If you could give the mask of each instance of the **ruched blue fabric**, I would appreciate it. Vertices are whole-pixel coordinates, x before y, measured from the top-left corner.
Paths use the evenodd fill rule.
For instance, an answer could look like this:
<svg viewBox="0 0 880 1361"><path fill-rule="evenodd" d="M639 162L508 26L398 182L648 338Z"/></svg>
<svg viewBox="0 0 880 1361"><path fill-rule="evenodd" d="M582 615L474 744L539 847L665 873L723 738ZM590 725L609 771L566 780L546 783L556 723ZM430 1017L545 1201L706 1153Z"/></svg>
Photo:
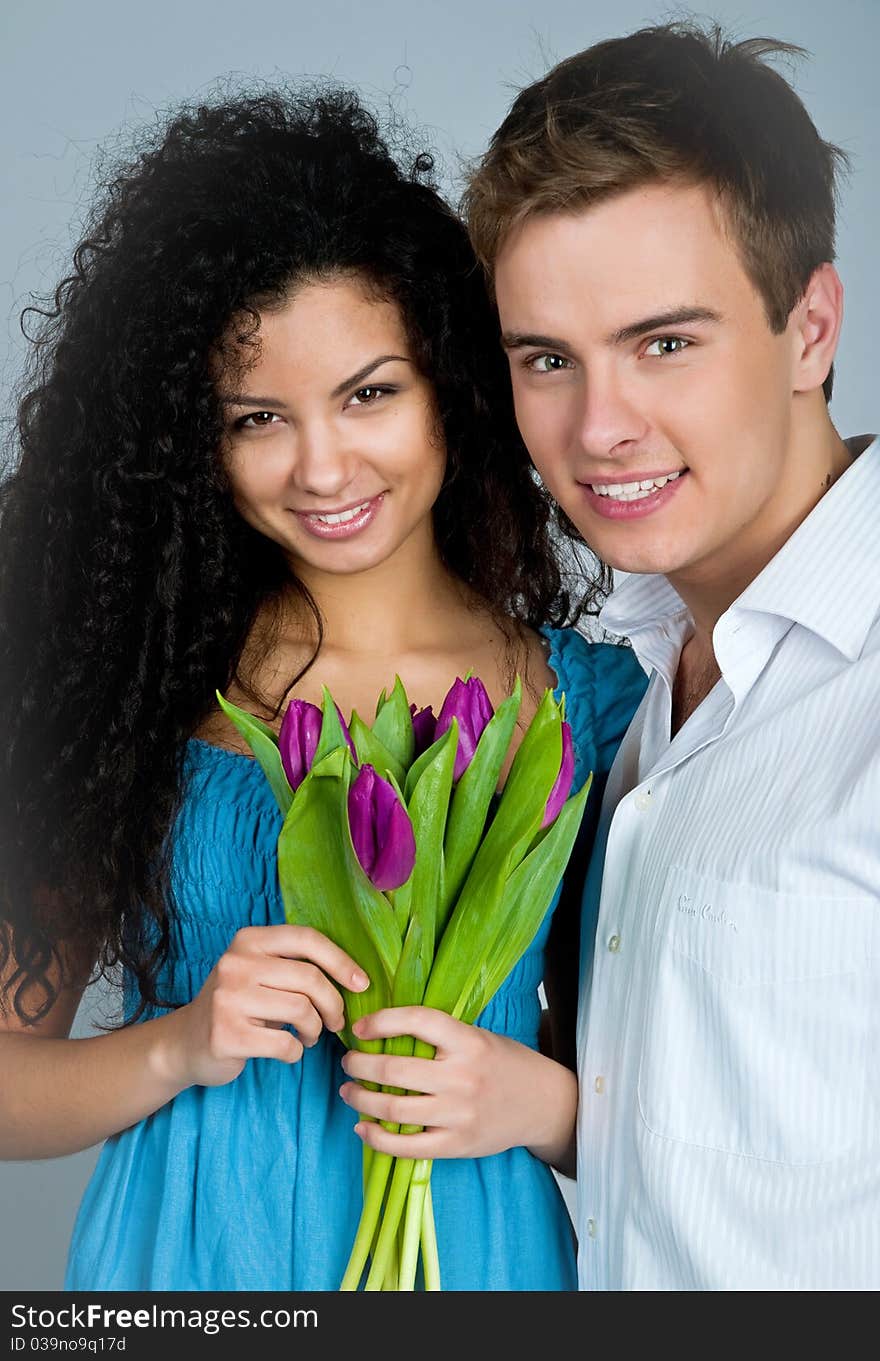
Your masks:
<svg viewBox="0 0 880 1361"><path fill-rule="evenodd" d="M327 1032L296 1064L252 1058L235 1081L220 1087L191 1086L149 1117L106 1141L77 1215L64 1286L70 1290L285 1291L338 1289L360 1215L362 1145L351 1129L357 1117L340 1099L342 1044ZM275 866L281 815L260 767L250 758L192 739L187 748L187 792L174 829L172 875L178 910L163 984L169 999L186 1003L195 995L239 928L285 921ZM569 1215L551 1169L521 1147L495 1156L436 1161L432 1181L443 1288L449 1290L576 1290L575 1248ZM547 630L551 667L566 694L576 753L576 787L591 771L604 775L645 686L645 676L629 649L587 642L573 630ZM540 1013L539 986L552 907L534 940L477 1023L537 1048Z"/></svg>

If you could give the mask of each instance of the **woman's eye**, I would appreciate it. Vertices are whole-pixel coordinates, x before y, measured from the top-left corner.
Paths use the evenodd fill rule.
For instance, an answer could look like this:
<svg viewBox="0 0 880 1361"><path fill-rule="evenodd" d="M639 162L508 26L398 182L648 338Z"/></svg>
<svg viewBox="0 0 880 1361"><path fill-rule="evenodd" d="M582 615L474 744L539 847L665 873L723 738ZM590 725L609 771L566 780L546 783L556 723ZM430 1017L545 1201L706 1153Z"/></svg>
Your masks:
<svg viewBox="0 0 880 1361"><path fill-rule="evenodd" d="M644 353L651 357L662 357L680 352L689 347L690 341L680 337L668 336L654 339L646 346Z"/></svg>
<svg viewBox="0 0 880 1361"><path fill-rule="evenodd" d="M356 390L352 395L351 401L356 405L363 405L374 404L382 396L394 390L386 386L374 386L370 385Z"/></svg>
<svg viewBox="0 0 880 1361"><path fill-rule="evenodd" d="M240 429L246 429L263 428L269 425L277 419L276 414L268 411L251 412L235 421L235 428Z"/></svg>
<svg viewBox="0 0 880 1361"><path fill-rule="evenodd" d="M533 356L526 360L526 367L534 372L545 373L560 371L570 366L570 361L559 354L546 353Z"/></svg>

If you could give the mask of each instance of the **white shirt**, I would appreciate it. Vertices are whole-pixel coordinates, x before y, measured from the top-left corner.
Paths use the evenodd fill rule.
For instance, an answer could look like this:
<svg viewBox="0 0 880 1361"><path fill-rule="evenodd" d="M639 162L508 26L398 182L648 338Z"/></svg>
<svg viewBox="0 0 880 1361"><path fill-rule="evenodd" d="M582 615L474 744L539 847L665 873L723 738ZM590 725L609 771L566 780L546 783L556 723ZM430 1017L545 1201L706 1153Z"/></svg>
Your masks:
<svg viewBox="0 0 880 1361"><path fill-rule="evenodd" d="M876 439L842 475L760 575L718 621L712 636L721 679L670 742L671 698L678 657L693 625L680 597L662 576L629 576L609 600L599 622L630 639L651 680L609 776L585 899L585 963L579 1024L578 1228L580 1289L855 1289L880 1287L880 441Z"/></svg>

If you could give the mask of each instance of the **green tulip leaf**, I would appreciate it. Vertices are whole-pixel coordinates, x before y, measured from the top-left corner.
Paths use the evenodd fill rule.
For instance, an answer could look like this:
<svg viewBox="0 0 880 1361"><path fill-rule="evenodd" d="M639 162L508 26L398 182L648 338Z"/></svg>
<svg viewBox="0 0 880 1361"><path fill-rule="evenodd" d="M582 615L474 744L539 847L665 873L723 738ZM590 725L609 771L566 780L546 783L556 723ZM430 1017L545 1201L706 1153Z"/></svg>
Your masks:
<svg viewBox="0 0 880 1361"><path fill-rule="evenodd" d="M476 863L467 879L437 948L434 963L424 996L424 1004L454 1014L458 1000L469 996L482 959L494 938L496 920L510 869L507 857L491 864L485 861L481 867Z"/></svg>
<svg viewBox="0 0 880 1361"><path fill-rule="evenodd" d="M459 1019L472 1022L480 1014L530 945L541 925L559 886L577 836L592 783L592 772L581 790L567 801L539 846L520 863L507 882L498 907L498 931L490 947L483 950L482 967L470 985L468 997L460 1002Z"/></svg>
<svg viewBox="0 0 880 1361"><path fill-rule="evenodd" d="M404 770L408 769L413 760L415 745L412 722L412 717L406 692L400 677L396 675L394 687L390 695L380 701L372 728L373 734L387 749Z"/></svg>
<svg viewBox="0 0 880 1361"><path fill-rule="evenodd" d="M521 684L518 676L514 691L500 706L482 733L471 762L459 781L452 798L444 848L446 876L444 909L448 909L454 901L467 874L480 843L491 801L497 789L500 772L507 754L521 703Z"/></svg>
<svg viewBox="0 0 880 1361"><path fill-rule="evenodd" d="M313 766L318 764L330 753L340 748L349 749L336 704L328 689L325 685L322 689L323 694L322 707L322 725L318 743L313 760Z"/></svg>
<svg viewBox="0 0 880 1361"><path fill-rule="evenodd" d="M248 713L215 691L221 709L233 723L248 743L265 774L282 814L286 815L294 798L286 776L280 754L277 735L271 727L258 718Z"/></svg>
<svg viewBox="0 0 880 1361"><path fill-rule="evenodd" d="M396 783L401 786L405 779L405 769L392 753L366 724L354 710L350 725L350 732L361 765L370 764L382 778L393 776Z"/></svg>
<svg viewBox="0 0 880 1361"><path fill-rule="evenodd" d="M524 857L541 826L549 797L559 773L562 756L562 732L558 706L549 689L545 694L532 719L515 756L491 824L477 852L476 861L483 857L494 859L503 855L510 855L514 864Z"/></svg>
<svg viewBox="0 0 880 1361"><path fill-rule="evenodd" d="M404 793L407 805L417 784L423 772L436 757L446 739L449 732L455 731L456 751L457 749L459 727L457 718L452 718L449 729L439 737L416 760L410 767L407 773Z"/></svg>
<svg viewBox="0 0 880 1361"><path fill-rule="evenodd" d="M421 772L407 804L416 843L416 861L410 883L410 895L405 905L398 900L395 904L398 911L404 906L408 916L417 915L421 923L422 939L432 960L437 936L440 930L437 919L442 899L441 889L444 872L443 847L447 815L453 782L458 735L450 728L437 743L435 756Z"/></svg>
<svg viewBox="0 0 880 1361"><path fill-rule="evenodd" d="M363 994L345 991L348 1026L360 1016L390 1003L392 984L400 956L401 938L389 901L371 883L359 863L351 839L348 818L348 789L354 769L345 749L337 748L316 764L297 791L278 840L278 873L287 921L312 926L344 949L369 974L370 986Z"/></svg>

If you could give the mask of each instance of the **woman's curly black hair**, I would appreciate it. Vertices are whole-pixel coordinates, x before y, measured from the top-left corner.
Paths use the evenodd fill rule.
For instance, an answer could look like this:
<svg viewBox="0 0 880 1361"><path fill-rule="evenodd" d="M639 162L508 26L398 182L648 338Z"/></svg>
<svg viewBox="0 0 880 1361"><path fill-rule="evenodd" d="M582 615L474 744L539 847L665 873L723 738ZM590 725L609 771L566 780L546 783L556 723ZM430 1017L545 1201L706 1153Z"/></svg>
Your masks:
<svg viewBox="0 0 880 1361"><path fill-rule="evenodd" d="M532 625L567 622L593 601L571 607L554 551L551 505L534 477L516 426L494 319L463 226L429 181L434 163L423 153L404 171L355 95L329 86L317 92L262 91L178 111L108 186L50 306L25 311L39 318L11 473L0 487L0 730L3 734L0 816L0 1002L28 1024L45 1017L64 983L127 968L141 1000L130 1021L159 1004L158 973L168 953L174 912L168 837L183 795L185 741L215 706L214 694L235 680L257 611L297 586L279 549L237 515L224 473L216 359L230 333L254 335L257 304L279 301L297 280L355 273L399 305L420 368L433 382L448 453L447 475L433 514L443 560L497 613ZM312 613L320 648L320 614L307 598Z"/></svg>

